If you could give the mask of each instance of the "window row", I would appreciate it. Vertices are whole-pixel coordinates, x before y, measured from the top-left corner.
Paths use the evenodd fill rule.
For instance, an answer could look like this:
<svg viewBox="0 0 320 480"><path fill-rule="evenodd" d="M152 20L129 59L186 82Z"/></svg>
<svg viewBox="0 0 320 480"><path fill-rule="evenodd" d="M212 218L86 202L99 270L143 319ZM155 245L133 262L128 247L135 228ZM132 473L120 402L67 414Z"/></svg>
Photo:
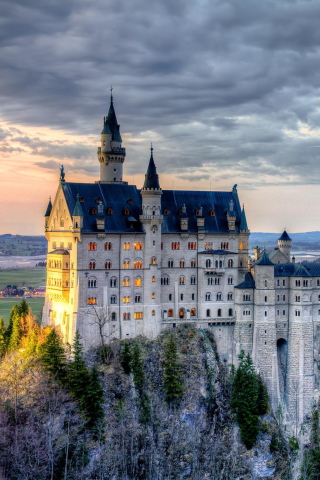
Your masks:
<svg viewBox="0 0 320 480"><path fill-rule="evenodd" d="M221 260L216 260L214 263L211 259L207 259L205 263L206 268L224 268L224 262ZM232 268L234 265L234 261L231 259L229 259L227 263L228 268Z"/></svg>
<svg viewBox="0 0 320 480"><path fill-rule="evenodd" d="M187 314L187 312L184 308L180 308L178 314L179 318L181 319L186 318ZM163 312L165 314L163 315L171 318L174 317L174 313L173 309L168 309L168 311L164 310ZM190 316L192 317L196 316L196 310L195 308L191 308L190 311Z"/></svg>
<svg viewBox="0 0 320 480"><path fill-rule="evenodd" d="M219 317L222 317L222 309L218 309L217 311L217 315L215 316ZM228 310L228 316L231 317L233 316L233 309L231 308L229 309ZM206 317L211 317L211 311L212 310L208 309L206 311Z"/></svg>
<svg viewBox="0 0 320 480"><path fill-rule="evenodd" d="M183 259L179 261L179 267L184 269L186 264L184 259ZM171 258L168 262L168 268L174 268L174 262ZM195 268L196 266L196 260L191 260L190 262L190 266L191 268Z"/></svg>
<svg viewBox="0 0 320 480"><path fill-rule="evenodd" d="M212 301L213 297L213 295L209 292L208 291L205 295L205 301ZM218 292L215 297L216 299L216 301L222 301L223 299L222 293L220 292ZM227 300L233 300L233 293L231 292L230 291L227 295Z"/></svg>
<svg viewBox="0 0 320 480"><path fill-rule="evenodd" d="M63 265L64 264L60 261L54 260L49 260L48 265L49 268L66 269L70 268L69 267L69 263L67 262Z"/></svg>
<svg viewBox="0 0 320 480"><path fill-rule="evenodd" d="M133 268L136 269L142 269L143 267L143 263L141 260L137 260L133 262ZM125 269L130 269L131 267L131 261L129 260L123 260L122 264L122 268ZM93 260L89 262L88 267L91 270L95 270L96 268L96 262ZM104 265L105 269L112 269L112 262L109 260L107 260Z"/></svg>
<svg viewBox="0 0 320 480"><path fill-rule="evenodd" d="M140 294L138 294L134 296L134 303L142 303L142 295ZM111 295L110 300L110 304L114 305L118 303L116 295ZM129 296L122 296L122 303L131 303L131 297ZM151 298L154 299L155 299L156 295L155 293L151 293Z"/></svg>
<svg viewBox="0 0 320 480"><path fill-rule="evenodd" d="M143 250L144 244L143 242L134 242L133 245L133 249L136 250ZM90 242L88 245L88 250L92 251L96 251L97 249L97 243L95 242ZM130 250L131 248L131 242L123 242L122 247L123 250ZM105 242L104 247L105 250L112 250L112 243L110 242Z"/></svg>
<svg viewBox="0 0 320 480"><path fill-rule="evenodd" d="M69 280L65 280L64 283L61 279L51 278L49 277L48 281L48 285L51 286L60 287L64 287L68 288L69 286Z"/></svg>
<svg viewBox="0 0 320 480"><path fill-rule="evenodd" d="M67 250L72 250L72 242L69 242L67 245L67 247L64 246L64 242L60 242L60 248L65 249L63 248L67 248ZM58 249L57 248L57 242L53 242L52 245L52 250Z"/></svg>

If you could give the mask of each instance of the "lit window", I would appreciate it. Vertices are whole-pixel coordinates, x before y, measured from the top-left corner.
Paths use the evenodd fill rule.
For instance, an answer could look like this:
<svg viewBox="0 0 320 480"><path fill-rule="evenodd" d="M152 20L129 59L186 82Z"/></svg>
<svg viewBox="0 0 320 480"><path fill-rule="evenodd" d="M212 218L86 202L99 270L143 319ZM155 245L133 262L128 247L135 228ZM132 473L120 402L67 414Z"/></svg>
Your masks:
<svg viewBox="0 0 320 480"><path fill-rule="evenodd" d="M204 242L204 249L207 250L213 249L213 242Z"/></svg>
<svg viewBox="0 0 320 480"><path fill-rule="evenodd" d="M122 268L125 269L130 269L130 260L124 260L122 263Z"/></svg>
<svg viewBox="0 0 320 480"><path fill-rule="evenodd" d="M143 262L139 260L140 261L136 260L138 261L134 261L134 269L142 269L143 267Z"/></svg>
<svg viewBox="0 0 320 480"><path fill-rule="evenodd" d="M126 278L123 278L122 282L122 286L125 287L129 287L130 285L130 278L128 277L124 277Z"/></svg>
<svg viewBox="0 0 320 480"><path fill-rule="evenodd" d="M130 296L123 296L122 299L122 303L130 303Z"/></svg>
<svg viewBox="0 0 320 480"><path fill-rule="evenodd" d="M191 250L196 250L197 247L197 243L195 242L188 242L188 249Z"/></svg>
<svg viewBox="0 0 320 480"><path fill-rule="evenodd" d="M143 319L143 312L134 312L134 319Z"/></svg>
<svg viewBox="0 0 320 480"><path fill-rule="evenodd" d="M155 282L156 280L155 276L152 276L152 282Z"/></svg>
<svg viewBox="0 0 320 480"><path fill-rule="evenodd" d="M151 296L152 299L155 299L155 293L152 293Z"/></svg>
<svg viewBox="0 0 320 480"><path fill-rule="evenodd" d="M137 250L143 250L143 243L141 242L134 242L134 249Z"/></svg>
<svg viewBox="0 0 320 480"><path fill-rule="evenodd" d="M171 249L174 250L180 250L180 242L172 242L171 245Z"/></svg>
<svg viewBox="0 0 320 480"><path fill-rule="evenodd" d="M190 315L192 316L196 316L196 309L195 308L191 308Z"/></svg>
<svg viewBox="0 0 320 480"><path fill-rule="evenodd" d="M105 245L105 250L111 250L112 248L112 243L110 242L106 242Z"/></svg>
<svg viewBox="0 0 320 480"><path fill-rule="evenodd" d="M123 313L123 320L130 320L130 313Z"/></svg>
<svg viewBox="0 0 320 480"><path fill-rule="evenodd" d="M88 297L87 300L87 304L90 305L95 305L97 302L97 298L95 297Z"/></svg>
<svg viewBox="0 0 320 480"><path fill-rule="evenodd" d="M96 242L90 242L88 245L88 250L97 250L97 246Z"/></svg>
<svg viewBox="0 0 320 480"><path fill-rule="evenodd" d="M169 309L168 312L168 317L173 317L173 309Z"/></svg>
<svg viewBox="0 0 320 480"><path fill-rule="evenodd" d="M130 250L130 242L123 242L123 244L122 249L125 250Z"/></svg>
<svg viewBox="0 0 320 480"><path fill-rule="evenodd" d="M184 260L180 260L180 268L184 268L185 266L185 261Z"/></svg>
<svg viewBox="0 0 320 480"><path fill-rule="evenodd" d="M157 262L156 257L152 257L151 260L151 264L155 265Z"/></svg>
<svg viewBox="0 0 320 480"><path fill-rule="evenodd" d="M111 269L112 266L111 261L107 260L105 263L105 269Z"/></svg>
<svg viewBox="0 0 320 480"><path fill-rule="evenodd" d="M140 277L136 277L134 280L134 286L137 287L141 287L142 285L142 278Z"/></svg>
<svg viewBox="0 0 320 480"><path fill-rule="evenodd" d="M152 316L155 316L155 310L152 310Z"/></svg>
<svg viewBox="0 0 320 480"><path fill-rule="evenodd" d="M111 207L107 209L107 215L113 215L113 210Z"/></svg>
<svg viewBox="0 0 320 480"><path fill-rule="evenodd" d="M179 283L180 285L184 285L185 283L185 277L184 276L180 276L179 279Z"/></svg>

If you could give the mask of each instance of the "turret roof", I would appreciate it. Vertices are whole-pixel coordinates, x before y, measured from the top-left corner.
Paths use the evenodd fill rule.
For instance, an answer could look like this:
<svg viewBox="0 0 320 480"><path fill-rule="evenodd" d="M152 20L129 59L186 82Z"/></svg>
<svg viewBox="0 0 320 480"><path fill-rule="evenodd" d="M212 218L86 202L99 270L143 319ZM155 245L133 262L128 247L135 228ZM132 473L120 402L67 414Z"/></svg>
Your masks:
<svg viewBox="0 0 320 480"><path fill-rule="evenodd" d="M144 182L143 189L160 189L160 185L158 175L156 171L156 168L153 157L153 148L151 145L151 153L148 167L147 172L145 176L145 180Z"/></svg>
<svg viewBox="0 0 320 480"><path fill-rule="evenodd" d="M292 239L291 239L285 229L282 234L279 238L278 240L285 240L292 241Z"/></svg>
<svg viewBox="0 0 320 480"><path fill-rule="evenodd" d="M111 94L111 98L109 110L107 117L105 117L104 121L104 125L103 129L101 133L104 134L112 134L112 139L113 141L122 142L122 139L120 133L120 126L117 121L117 120L113 103L113 97Z"/></svg>
<svg viewBox="0 0 320 480"><path fill-rule="evenodd" d="M251 273L249 272L248 271L245 275L244 281L234 288L245 289L255 288L255 282Z"/></svg>
<svg viewBox="0 0 320 480"><path fill-rule="evenodd" d="M81 205L79 199L79 195L77 195L77 199L73 212L73 216L72 214L73 218L75 216L83 216L83 213Z"/></svg>
<svg viewBox="0 0 320 480"><path fill-rule="evenodd" d="M43 216L48 217L49 217L51 213L52 210L52 206L51 199L50 197L49 201L46 211L45 215Z"/></svg>
<svg viewBox="0 0 320 480"><path fill-rule="evenodd" d="M244 206L243 207L241 214L240 225L240 230L244 231L248 231L249 230L248 227L246 217Z"/></svg>
<svg viewBox="0 0 320 480"><path fill-rule="evenodd" d="M274 266L274 265L270 259L265 250L263 253L263 254L259 260L255 262L255 265L269 265Z"/></svg>

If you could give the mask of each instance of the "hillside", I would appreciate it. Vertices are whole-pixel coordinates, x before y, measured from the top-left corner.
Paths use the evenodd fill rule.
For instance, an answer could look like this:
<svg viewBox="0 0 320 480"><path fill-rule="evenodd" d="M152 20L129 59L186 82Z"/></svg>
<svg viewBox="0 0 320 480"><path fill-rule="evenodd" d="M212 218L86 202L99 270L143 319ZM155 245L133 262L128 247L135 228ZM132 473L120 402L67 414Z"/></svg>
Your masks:
<svg viewBox="0 0 320 480"><path fill-rule="evenodd" d="M317 231L310 232L294 233L288 232L292 240L293 246L294 251L300 250L301 251L305 251L320 250L320 232ZM277 240L280 236L279 232L277 233L251 232L249 239L249 248L252 249L256 246L269 248L273 248L277 246Z"/></svg>
<svg viewBox="0 0 320 480"><path fill-rule="evenodd" d="M32 256L45 255L47 252L47 241L44 236L29 236L17 235L5 234L0 236L0 256Z"/></svg>
<svg viewBox="0 0 320 480"><path fill-rule="evenodd" d="M231 411L232 378L228 367L220 363L216 353L214 340L210 333L200 332L195 327L182 325L173 333L177 347L182 389L181 400L170 404L166 402L164 375L165 352L171 332L164 332L158 339L151 341L141 337L128 341L131 368L135 368L135 374L125 372L124 342L114 341L106 350L102 360L98 350L90 351L85 360L89 366L96 364L103 392L104 427L90 432L77 402L43 370L36 353L27 355L27 346L4 357L0 372L2 391L0 402L0 418L2 433L0 437L1 456L0 461L7 480L21 479L28 480L64 479L109 480L254 480L261 479L290 480L290 466L288 449L270 412L260 419L260 431L257 442L250 451L240 442L239 432Z"/></svg>

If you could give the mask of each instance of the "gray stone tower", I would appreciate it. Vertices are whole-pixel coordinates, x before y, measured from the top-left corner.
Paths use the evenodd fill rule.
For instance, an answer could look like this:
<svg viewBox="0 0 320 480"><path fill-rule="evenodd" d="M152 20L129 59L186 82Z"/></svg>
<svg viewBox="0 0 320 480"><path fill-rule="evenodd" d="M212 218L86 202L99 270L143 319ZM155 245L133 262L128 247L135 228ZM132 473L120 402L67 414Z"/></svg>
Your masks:
<svg viewBox="0 0 320 480"><path fill-rule="evenodd" d="M280 251L286 258L287 262L290 262L290 257L292 244L292 240L287 233L285 229L284 231L278 240L278 247Z"/></svg>
<svg viewBox="0 0 320 480"><path fill-rule="evenodd" d="M240 226L239 245L238 249L239 257L239 272L244 274L248 271L249 267L248 263L249 257L249 239L250 231L247 224L246 216L244 206L241 213Z"/></svg>
<svg viewBox="0 0 320 480"><path fill-rule="evenodd" d="M144 249L145 269L144 273L145 293L144 303L145 305L145 313L147 321L145 323L145 335L154 339L161 332L161 300L160 293L161 269L161 226L163 219L161 212L161 201L162 191L160 187L159 180L153 157L153 149L151 145L151 155L143 187L141 190L142 200L142 214L139 218L145 231L145 242Z"/></svg>
<svg viewBox="0 0 320 480"><path fill-rule="evenodd" d="M98 159L100 163L100 182L103 183L127 184L123 180L123 165L126 153L125 148L121 148L122 140L120 133L120 126L117 121L113 103L113 97L111 93L111 98L109 110L107 117L104 117L104 122L103 129L101 133L101 145L98 149Z"/></svg>

